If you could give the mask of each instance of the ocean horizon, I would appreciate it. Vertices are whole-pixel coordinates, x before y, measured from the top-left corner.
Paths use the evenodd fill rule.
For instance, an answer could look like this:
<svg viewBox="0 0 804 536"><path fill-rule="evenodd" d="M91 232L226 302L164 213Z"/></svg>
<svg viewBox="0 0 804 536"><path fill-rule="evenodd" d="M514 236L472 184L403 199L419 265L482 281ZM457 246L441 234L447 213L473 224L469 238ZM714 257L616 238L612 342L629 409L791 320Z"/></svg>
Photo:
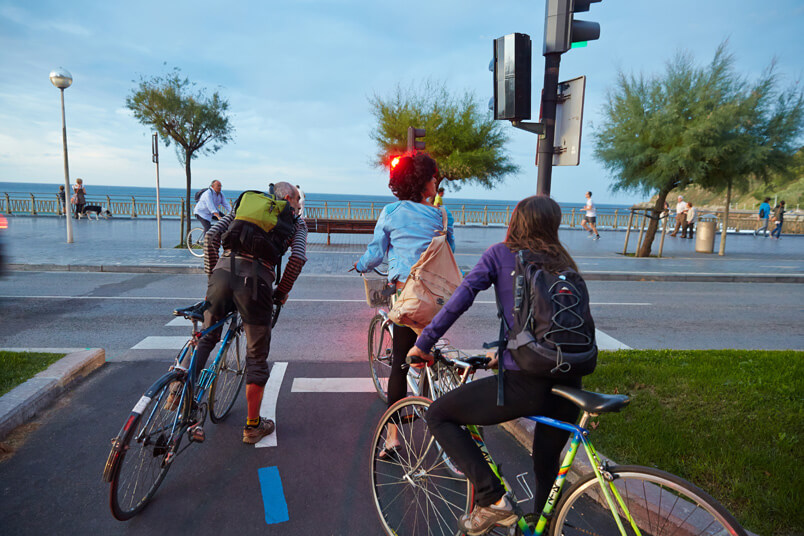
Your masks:
<svg viewBox="0 0 804 536"><path fill-rule="evenodd" d="M102 201L106 195L112 198L133 197L143 200L156 200L156 187L121 186L96 184L85 184L88 201ZM363 204L375 203L384 205L398 200L391 195L338 194L309 192L305 191L307 206L320 206L327 202L340 204L348 202ZM56 195L59 190L59 183L0 182L0 193L41 196ZM464 205L468 208L485 207L514 207L520 200L490 200L463 198L451 195L448 191L444 198L445 205L451 209ZM185 198L186 188L169 188L161 187L160 198L162 202ZM596 203L596 208L609 210L620 209L630 209L631 204L614 204ZM556 199L562 207L569 209L583 207L585 202L569 202ZM233 201L241 192L223 188L223 192L228 200ZM202 188L193 188L191 192L193 194Z"/></svg>

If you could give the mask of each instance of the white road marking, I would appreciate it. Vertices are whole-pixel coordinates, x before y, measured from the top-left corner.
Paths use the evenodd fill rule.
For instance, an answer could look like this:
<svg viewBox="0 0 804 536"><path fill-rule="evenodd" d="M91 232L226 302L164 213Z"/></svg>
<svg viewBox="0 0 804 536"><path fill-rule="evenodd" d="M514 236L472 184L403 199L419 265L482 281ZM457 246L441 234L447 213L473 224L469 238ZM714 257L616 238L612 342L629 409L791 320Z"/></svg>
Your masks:
<svg viewBox="0 0 804 536"><path fill-rule="evenodd" d="M135 350L180 350L189 339L189 336L148 336L130 349Z"/></svg>
<svg viewBox="0 0 804 536"><path fill-rule="evenodd" d="M600 330L596 328L596 340L599 350L619 350L621 349L626 350L633 349L630 347Z"/></svg>
<svg viewBox="0 0 804 536"><path fill-rule="evenodd" d="M280 389L287 367L287 362L275 362L271 370L270 376L264 391L260 409L260 416L277 422L276 415L276 407ZM257 448L277 446L277 434L275 430L271 435L265 437L255 444Z"/></svg>
<svg viewBox="0 0 804 536"><path fill-rule="evenodd" d="M186 318L182 317L175 317L169 322L164 326L175 326L188 327L192 327L192 321Z"/></svg>
<svg viewBox="0 0 804 536"><path fill-rule="evenodd" d="M321 393L360 393L364 392L371 393L376 392L372 378L295 378L292 385L291 392L306 393L314 392Z"/></svg>

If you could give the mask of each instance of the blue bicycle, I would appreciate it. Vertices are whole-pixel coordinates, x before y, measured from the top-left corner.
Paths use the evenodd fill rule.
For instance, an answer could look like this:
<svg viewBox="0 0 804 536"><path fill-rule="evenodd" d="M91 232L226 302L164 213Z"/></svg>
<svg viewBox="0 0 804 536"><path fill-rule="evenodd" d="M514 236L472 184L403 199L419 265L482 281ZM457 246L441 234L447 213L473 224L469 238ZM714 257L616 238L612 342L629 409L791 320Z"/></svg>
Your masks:
<svg viewBox="0 0 804 536"><path fill-rule="evenodd" d="M198 325L209 302L200 302L190 307L175 310L174 315L190 319L193 324L193 335L180 351L173 366L146 391L135 405L117 436L112 439L112 446L103 474L104 480L110 483L110 505L113 516L122 521L129 519L144 509L162 482L176 457L191 444L203 442L205 438L203 426L208 415L214 424L226 418L235 403L245 378L246 341L240 316L235 310L207 329L199 332ZM195 377L196 349L198 341L209 332L226 326L215 359ZM180 365L189 352L193 352L190 365L184 368ZM275 306L273 316L274 325L279 314L280 306ZM187 442L182 449L182 442L186 436Z"/></svg>

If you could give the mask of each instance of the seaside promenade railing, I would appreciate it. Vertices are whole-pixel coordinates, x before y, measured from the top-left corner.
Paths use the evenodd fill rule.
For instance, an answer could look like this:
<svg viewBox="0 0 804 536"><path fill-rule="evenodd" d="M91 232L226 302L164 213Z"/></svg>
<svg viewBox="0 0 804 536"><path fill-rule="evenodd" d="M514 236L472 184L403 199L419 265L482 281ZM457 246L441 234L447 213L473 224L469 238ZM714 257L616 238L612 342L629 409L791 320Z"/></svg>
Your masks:
<svg viewBox="0 0 804 536"><path fill-rule="evenodd" d="M384 204L359 201L314 201L308 199L305 209L307 219L376 221ZM40 194L16 192L2 192L0 196L0 213L7 215L54 216L63 215L63 207L55 194ZM447 201L446 205L458 225L507 226L514 208L511 204L454 204ZM87 205L96 205L110 212L113 217L156 218L156 201L154 196L143 197L104 195L86 195ZM632 210L597 208L597 226L602 229L613 230L623 230L628 228L630 219L632 230L642 227L641 217L631 217ZM730 231L756 230L758 223L755 210L743 210L731 209L727 226ZM163 197L160 201L163 218L183 219L185 198L181 197ZM783 230L784 234L804 234L804 214L797 211L786 212ZM579 228L586 212L581 208L565 209L562 218L562 227ZM723 212L703 209L702 214L715 214L722 223ZM675 215L670 213L668 225L675 226Z"/></svg>

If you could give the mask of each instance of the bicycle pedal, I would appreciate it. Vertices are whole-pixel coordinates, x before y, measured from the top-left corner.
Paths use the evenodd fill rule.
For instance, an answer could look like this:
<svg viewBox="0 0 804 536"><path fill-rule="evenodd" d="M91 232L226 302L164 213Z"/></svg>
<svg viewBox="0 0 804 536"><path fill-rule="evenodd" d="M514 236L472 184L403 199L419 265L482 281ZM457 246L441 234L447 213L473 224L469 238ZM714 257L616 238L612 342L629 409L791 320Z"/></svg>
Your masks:
<svg viewBox="0 0 804 536"><path fill-rule="evenodd" d="M188 433L191 441L199 442L204 442L205 438L205 432L203 428L200 424L198 424L188 429Z"/></svg>

